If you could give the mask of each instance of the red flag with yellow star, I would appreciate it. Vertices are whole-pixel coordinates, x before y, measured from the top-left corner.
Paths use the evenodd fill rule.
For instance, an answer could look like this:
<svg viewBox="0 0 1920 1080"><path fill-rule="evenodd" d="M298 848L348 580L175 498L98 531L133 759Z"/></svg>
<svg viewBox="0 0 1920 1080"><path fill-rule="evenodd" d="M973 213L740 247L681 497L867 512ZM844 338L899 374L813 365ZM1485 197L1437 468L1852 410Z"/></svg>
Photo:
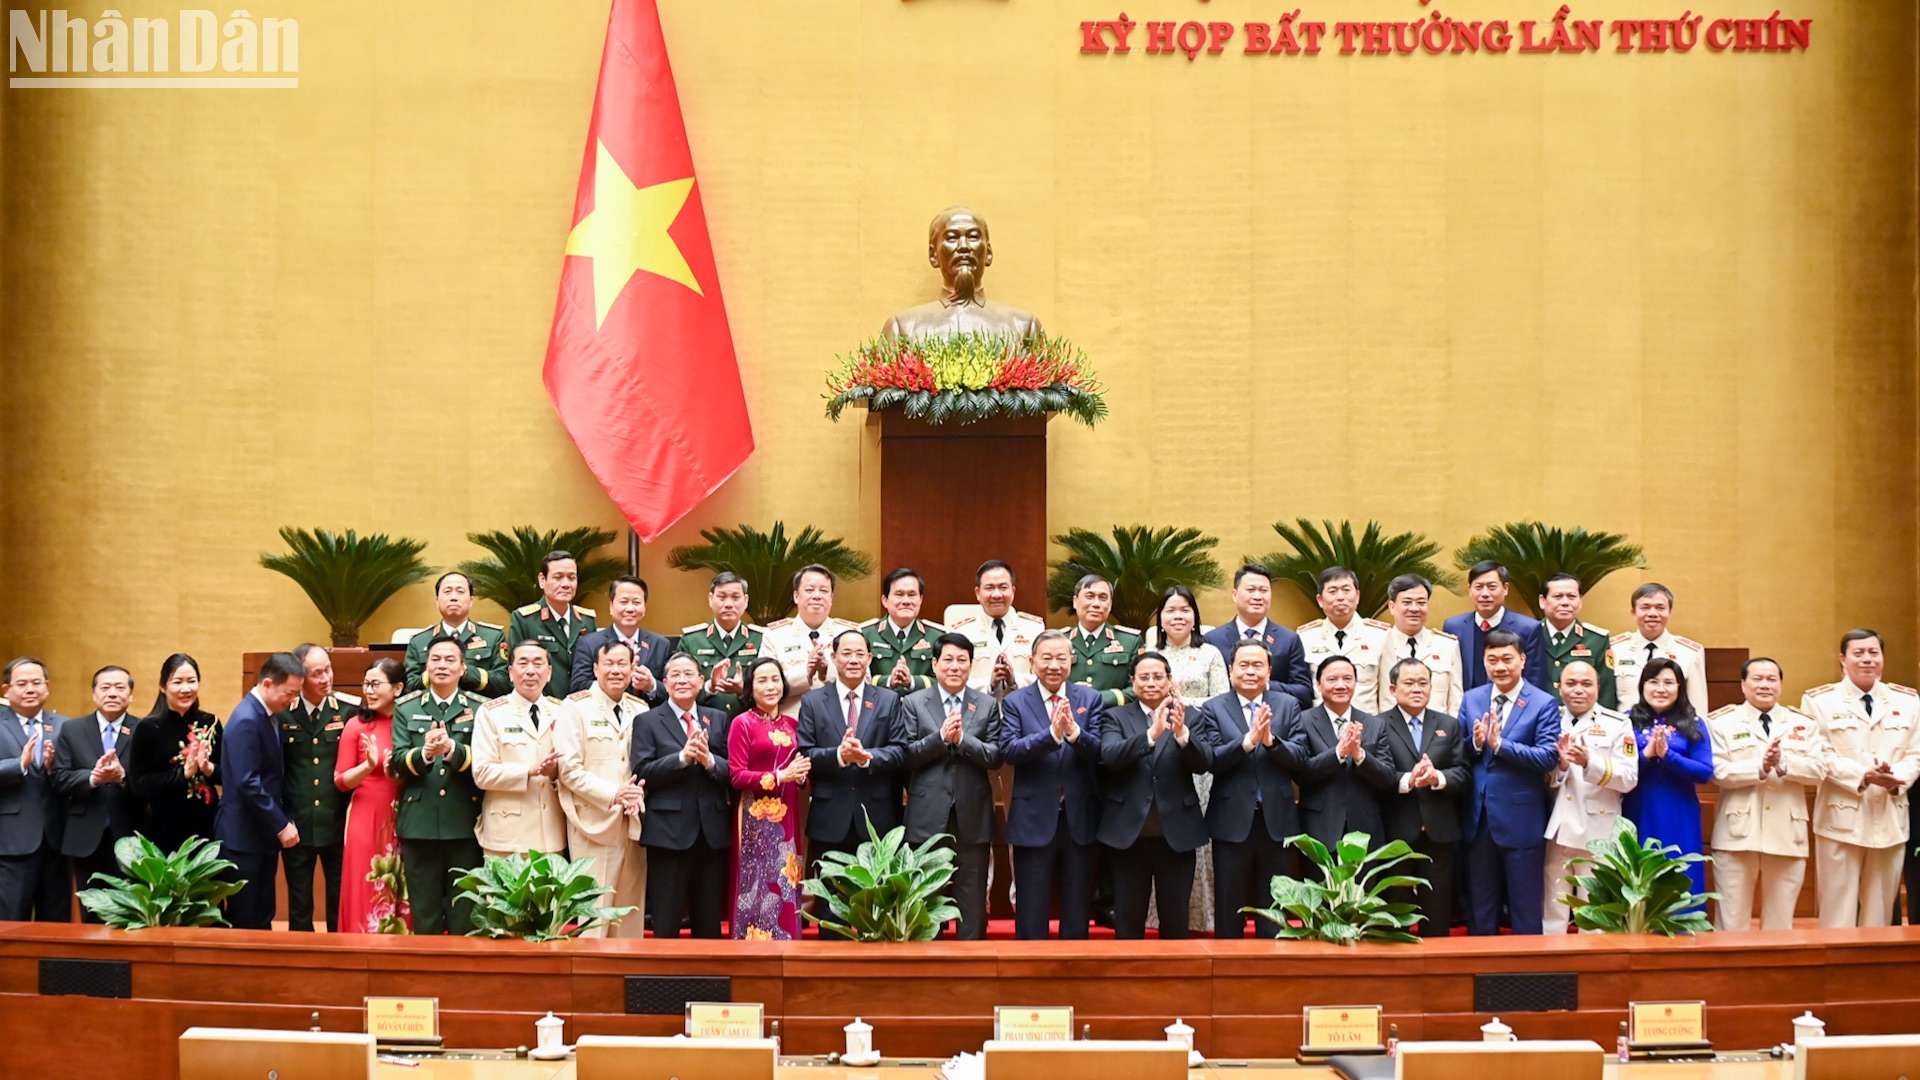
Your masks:
<svg viewBox="0 0 1920 1080"><path fill-rule="evenodd" d="M613 0L587 145L544 368L544 381L556 410L587 464L643 540L652 541L727 480L753 451L753 438L690 150L655 0Z"/></svg>

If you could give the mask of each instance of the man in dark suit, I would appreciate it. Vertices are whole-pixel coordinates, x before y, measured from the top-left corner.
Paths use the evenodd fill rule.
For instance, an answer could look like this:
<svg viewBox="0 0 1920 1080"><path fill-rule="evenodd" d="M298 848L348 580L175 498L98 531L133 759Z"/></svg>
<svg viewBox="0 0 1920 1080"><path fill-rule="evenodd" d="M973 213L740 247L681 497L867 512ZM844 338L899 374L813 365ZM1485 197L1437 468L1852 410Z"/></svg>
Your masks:
<svg viewBox="0 0 1920 1080"><path fill-rule="evenodd" d="M19 657L4 668L4 691L9 708L0 711L0 920L66 922L71 919L71 880L62 848L65 817L54 782L57 731L67 718L44 708L50 689L45 665L33 657Z"/></svg>
<svg viewBox="0 0 1920 1080"><path fill-rule="evenodd" d="M1544 689L1525 682L1522 675L1527 663L1519 636L1508 629L1488 633L1483 658L1490 682L1465 693L1458 718L1462 729L1471 733L1474 782L1464 825L1468 843L1469 928L1472 935L1497 935L1502 900L1507 905L1514 934L1542 934L1545 829L1548 819L1546 774L1559 764L1560 703Z"/></svg>
<svg viewBox="0 0 1920 1080"><path fill-rule="evenodd" d="M941 833L955 852L956 870L948 888L959 913L957 936L962 940L985 939L988 879L994 822L992 772L1003 764L999 742L1000 706L991 696L967 686L973 663L973 640L959 633L944 633L937 640L931 675L936 685L909 694L901 703L897 725L899 739L906 746L907 794L905 821L907 843L918 845Z"/></svg>
<svg viewBox="0 0 1920 1080"><path fill-rule="evenodd" d="M1416 903L1421 912L1420 936L1447 937L1453 924L1455 846L1459 840L1458 799L1471 790L1470 739L1463 737L1458 717L1428 709L1433 677L1424 662L1402 658L1389 669L1389 689L1394 705L1380 716L1387 730L1395 782L1385 801L1386 839L1404 841L1431 861L1403 864L1404 872L1429 880L1428 889L1394 889L1389 895L1394 902Z"/></svg>
<svg viewBox="0 0 1920 1080"><path fill-rule="evenodd" d="M139 826L139 800L125 783L125 756L130 752L132 724L125 716L133 688L131 675L123 668L109 665L94 674L92 689L95 712L60 725L55 741L54 784L68 804L61 853L71 860L74 882L79 890L91 887L94 873L123 876L112 851L116 841L134 833ZM83 908L82 922L101 923L102 919Z"/></svg>
<svg viewBox="0 0 1920 1080"><path fill-rule="evenodd" d="M831 641L830 660L837 678L803 695L796 727L799 747L812 763L807 831L809 859L817 875L820 856L829 851L852 852L869 839L869 820L873 831L883 835L898 824L900 805L897 782L906 762L906 748L895 738L895 715L900 699L891 689L867 683L871 654L865 636L856 628L842 629Z"/></svg>
<svg viewBox="0 0 1920 1080"><path fill-rule="evenodd" d="M1216 627L1203 636L1203 640L1213 645L1226 657L1230 657L1237 643L1244 640L1256 640L1265 643L1270 653L1271 689L1290 695L1302 710L1315 704L1313 682L1298 634L1292 629L1278 625L1268 618L1272 597L1272 579L1264 567L1246 563L1235 573L1233 594L1237 615L1233 621Z"/></svg>
<svg viewBox="0 0 1920 1080"><path fill-rule="evenodd" d="M1050 909L1057 900L1061 939L1086 940L1090 917L1092 850L1097 836L1100 808L1096 769L1100 754L1101 695L1090 687L1068 681L1073 661L1072 643L1063 631L1045 630L1035 636L1032 647L1032 665L1036 681L1003 697L1000 742L1004 760L1014 766L1014 785L1008 812L1007 839L1012 848L1016 896L1016 938L1022 941L1047 938Z"/></svg>
<svg viewBox="0 0 1920 1080"><path fill-rule="evenodd" d="M1213 842L1215 878L1215 938L1238 939L1245 935L1246 916L1239 908L1269 904L1271 878L1291 871L1295 860L1285 841L1302 832L1294 797L1294 781L1307 762L1306 737L1299 723L1299 704L1291 694L1271 688L1271 656L1264 642L1245 639L1227 655L1232 690L1209 701L1202 711L1200 733L1207 746L1214 783L1205 819ZM1261 933L1270 936L1277 928L1262 920Z"/></svg>
<svg viewBox="0 0 1920 1080"><path fill-rule="evenodd" d="M1114 867L1116 937L1123 939L1144 939L1149 898L1157 890L1161 939L1186 939L1197 849L1209 840L1193 777L1208 768L1207 745L1194 735L1185 705L1174 689L1168 662L1160 653L1147 651L1132 659L1129 702L1104 713L1101 732L1101 764L1106 793L1098 837Z"/></svg>
<svg viewBox="0 0 1920 1080"><path fill-rule="evenodd" d="M1385 723L1377 716L1351 707L1358 680L1358 667L1346 656L1334 654L1323 660L1315 677L1323 703L1303 713L1299 722L1306 737L1308 758L1297 778L1300 790L1299 808L1305 831L1333 852L1347 832L1360 832L1370 836L1369 850L1386 842L1382 799L1394 781Z"/></svg>
<svg viewBox="0 0 1920 1080"><path fill-rule="evenodd" d="M1502 564L1488 560L1475 564L1469 571L1469 591L1475 612L1453 616L1445 620L1444 629L1458 639L1464 663L1464 687L1469 690L1485 685L1488 679L1484 658L1487 637L1494 630L1508 630L1520 639L1525 664L1524 681L1535 686L1545 685L1548 680L1548 655L1540 623L1532 618L1507 609L1504 605L1509 593L1510 574Z"/></svg>
<svg viewBox="0 0 1920 1080"><path fill-rule="evenodd" d="M734 795L726 756L730 719L722 710L697 704L704 680L699 659L681 652L670 657L662 675L668 701L636 718L632 738L632 771L647 789L642 845L648 850L647 908L657 937L677 937L683 917L689 922L693 938L720 938L720 924L726 913Z"/></svg>
<svg viewBox="0 0 1920 1080"><path fill-rule="evenodd" d="M617 640L626 643L633 652L633 677L627 693L640 697L651 707L657 707L668 699L662 683L666 660L675 650L671 639L640 626L646 614L649 593L647 583L636 575L622 575L612 582L609 589L610 626L581 636L574 648L570 672L570 688L573 693L591 688L596 683L595 664L601 648Z"/></svg>
<svg viewBox="0 0 1920 1080"><path fill-rule="evenodd" d="M275 716L289 708L299 696L305 679L304 665L290 653L273 653L262 665L258 684L237 705L227 721L222 737L220 770L221 794L213 828L223 856L235 864L232 875L246 884L227 901L227 919L237 929L270 929L275 911L275 882L281 850L299 843L299 832L284 803L285 796L282 736Z"/></svg>

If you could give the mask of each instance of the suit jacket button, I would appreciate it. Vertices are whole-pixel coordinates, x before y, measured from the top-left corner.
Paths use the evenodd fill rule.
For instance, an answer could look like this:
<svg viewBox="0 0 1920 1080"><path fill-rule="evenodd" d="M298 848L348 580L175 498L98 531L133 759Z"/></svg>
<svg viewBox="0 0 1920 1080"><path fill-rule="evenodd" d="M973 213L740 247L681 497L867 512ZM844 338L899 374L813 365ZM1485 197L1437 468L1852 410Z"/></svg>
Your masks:
<svg viewBox="0 0 1920 1080"><path fill-rule="evenodd" d="M441 796L446 796L446 789L440 789L439 794Z"/></svg>
<svg viewBox="0 0 1920 1080"><path fill-rule="evenodd" d="M321 800L316 800L314 804L317 807L321 806Z"/></svg>

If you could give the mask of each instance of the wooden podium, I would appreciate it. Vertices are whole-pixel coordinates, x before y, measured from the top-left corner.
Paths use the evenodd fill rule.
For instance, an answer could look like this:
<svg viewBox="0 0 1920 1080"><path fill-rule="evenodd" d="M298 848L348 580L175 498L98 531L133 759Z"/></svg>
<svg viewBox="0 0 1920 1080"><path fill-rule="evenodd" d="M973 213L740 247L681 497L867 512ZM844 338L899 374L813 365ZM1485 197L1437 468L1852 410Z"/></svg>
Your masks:
<svg viewBox="0 0 1920 1080"><path fill-rule="evenodd" d="M911 566L926 580L925 616L937 620L947 604L974 603L974 573L980 563L995 557L1015 568L1017 609L1045 617L1047 526L1047 417L996 418L965 425L954 423L933 425L890 410L868 415L868 426L878 430L881 575L899 566Z"/></svg>

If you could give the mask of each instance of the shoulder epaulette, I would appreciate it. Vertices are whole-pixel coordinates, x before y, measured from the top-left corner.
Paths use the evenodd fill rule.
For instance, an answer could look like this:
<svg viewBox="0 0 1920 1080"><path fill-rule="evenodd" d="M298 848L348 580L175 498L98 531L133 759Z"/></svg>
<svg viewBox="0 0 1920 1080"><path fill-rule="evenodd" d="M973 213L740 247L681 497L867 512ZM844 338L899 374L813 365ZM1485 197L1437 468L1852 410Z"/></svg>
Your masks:
<svg viewBox="0 0 1920 1080"><path fill-rule="evenodd" d="M1609 632L1605 629L1583 621L1581 624L1588 632L1595 633L1605 637L1609 636Z"/></svg>
<svg viewBox="0 0 1920 1080"><path fill-rule="evenodd" d="M967 615L951 624L951 629L956 629L973 623L979 617L974 615Z"/></svg>
<svg viewBox="0 0 1920 1080"><path fill-rule="evenodd" d="M1828 692L1834 690L1837 684L1831 683L1811 688L1805 691L1805 696L1812 696Z"/></svg>
<svg viewBox="0 0 1920 1080"><path fill-rule="evenodd" d="M1730 704L1722 707L1707 714L1707 720L1716 719L1730 713L1734 712L1739 706Z"/></svg>
<svg viewBox="0 0 1920 1080"><path fill-rule="evenodd" d="M1364 619L1365 624L1383 630L1389 630L1393 629L1392 624L1384 622L1371 618Z"/></svg>
<svg viewBox="0 0 1920 1080"><path fill-rule="evenodd" d="M357 696L344 692L336 691L333 696L338 699L352 705L357 706L362 705L362 700Z"/></svg>
<svg viewBox="0 0 1920 1080"><path fill-rule="evenodd" d="M1633 631L1628 631L1613 635L1609 639L1609 644L1620 644L1626 641L1633 636Z"/></svg>
<svg viewBox="0 0 1920 1080"><path fill-rule="evenodd" d="M793 619L789 617L774 621L766 625L764 629L769 630L782 628L792 623Z"/></svg>
<svg viewBox="0 0 1920 1080"><path fill-rule="evenodd" d="M1044 619L1037 615L1016 610L1010 613L1009 618L1021 618L1040 625L1044 628L1045 624Z"/></svg>
<svg viewBox="0 0 1920 1080"><path fill-rule="evenodd" d="M680 632L682 636L701 632L707 629L710 623L702 623L684 627Z"/></svg>
<svg viewBox="0 0 1920 1080"><path fill-rule="evenodd" d="M1695 650L1704 651L1704 646L1687 638L1676 635L1674 635L1674 639L1677 643Z"/></svg>
<svg viewBox="0 0 1920 1080"><path fill-rule="evenodd" d="M508 705L512 695L485 700L480 706L481 711L491 711Z"/></svg>
<svg viewBox="0 0 1920 1080"><path fill-rule="evenodd" d="M421 697L425 690L415 690L402 696L395 701L396 705L410 702Z"/></svg>
<svg viewBox="0 0 1920 1080"><path fill-rule="evenodd" d="M1130 635L1136 637L1143 637L1142 630L1111 623L1113 629L1118 633Z"/></svg>
<svg viewBox="0 0 1920 1080"><path fill-rule="evenodd" d="M1296 633L1314 629L1322 625L1326 621L1323 619L1317 619L1296 628Z"/></svg>
<svg viewBox="0 0 1920 1080"><path fill-rule="evenodd" d="M922 625L925 631L930 631L936 633L943 633L947 632L948 628L938 623L928 620L922 620Z"/></svg>
<svg viewBox="0 0 1920 1080"><path fill-rule="evenodd" d="M514 614L519 615L534 615L540 612L543 606L542 602L535 602L516 609Z"/></svg>
<svg viewBox="0 0 1920 1080"><path fill-rule="evenodd" d="M863 630L876 626L880 622L882 617L876 617L857 624L857 628Z"/></svg>
<svg viewBox="0 0 1920 1080"><path fill-rule="evenodd" d="M1610 708L1596 704L1595 711L1600 714L1606 716L1625 722L1630 722L1630 717L1626 712L1616 709Z"/></svg>
<svg viewBox="0 0 1920 1080"><path fill-rule="evenodd" d="M565 700L571 702L585 699L591 696L592 690L590 688L569 694Z"/></svg>
<svg viewBox="0 0 1920 1080"><path fill-rule="evenodd" d="M1888 683L1884 684L1893 690L1909 695L1916 695L1917 692L1912 688L1898 684Z"/></svg>
<svg viewBox="0 0 1920 1080"><path fill-rule="evenodd" d="M1796 716L1808 719L1813 719L1809 714L1795 707L1787 705L1783 702L1776 705L1776 711L1780 710L1784 710Z"/></svg>
<svg viewBox="0 0 1920 1080"><path fill-rule="evenodd" d="M647 703L644 699L630 693L623 694L623 702L627 703L631 703L644 708L649 707Z"/></svg>
<svg viewBox="0 0 1920 1080"><path fill-rule="evenodd" d="M597 618L597 614L594 609L587 608L576 605L572 608L573 614L582 615L588 618Z"/></svg>
<svg viewBox="0 0 1920 1080"><path fill-rule="evenodd" d="M493 630L499 632L504 632L504 628L501 625L484 622L479 620L473 620L474 624L480 627Z"/></svg>
<svg viewBox="0 0 1920 1080"><path fill-rule="evenodd" d="M747 632L765 634L771 627L758 624L749 623L745 623L744 626Z"/></svg>
<svg viewBox="0 0 1920 1080"><path fill-rule="evenodd" d="M1436 637L1444 638L1448 640L1458 642L1458 636L1439 628L1429 626L1427 629L1431 631Z"/></svg>

